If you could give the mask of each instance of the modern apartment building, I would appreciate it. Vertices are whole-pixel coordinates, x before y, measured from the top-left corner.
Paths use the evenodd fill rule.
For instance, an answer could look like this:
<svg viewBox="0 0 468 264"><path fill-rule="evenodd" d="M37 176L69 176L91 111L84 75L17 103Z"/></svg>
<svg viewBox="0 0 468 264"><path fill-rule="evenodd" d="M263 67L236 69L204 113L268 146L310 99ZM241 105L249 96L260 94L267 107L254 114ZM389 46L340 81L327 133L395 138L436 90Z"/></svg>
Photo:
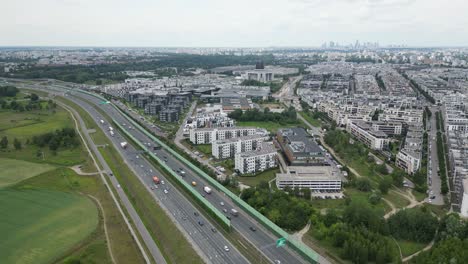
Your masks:
<svg viewBox="0 0 468 264"><path fill-rule="evenodd" d="M243 174L247 174L260 172L277 166L277 152L272 143L262 142L259 147L255 150L239 153L235 154L235 168L239 173Z"/></svg>
<svg viewBox="0 0 468 264"><path fill-rule="evenodd" d="M385 122L376 121L372 122L372 128L377 131L381 131L388 135L388 136L401 135L403 131L403 123L399 122Z"/></svg>
<svg viewBox="0 0 468 264"><path fill-rule="evenodd" d="M206 128L190 129L190 141L194 144L211 144L213 141L240 137L245 136L249 136L257 134L258 130L252 127L221 127L217 128Z"/></svg>
<svg viewBox="0 0 468 264"><path fill-rule="evenodd" d="M383 132L378 130L374 130L370 125L362 121L358 120L350 120L348 123L347 130L355 137L360 141L370 148L376 150L380 150L384 149L388 146L389 142L388 136Z"/></svg>
<svg viewBox="0 0 468 264"><path fill-rule="evenodd" d="M396 158L396 163L395 161L396 166L402 169L406 172L410 174L413 174L419 170L421 163L421 153L419 152L403 148L397 153Z"/></svg>
<svg viewBox="0 0 468 264"><path fill-rule="evenodd" d="M276 184L279 189L283 189L287 186L294 188L296 187L301 188L308 188L313 191L324 192L341 192L341 185L342 181L337 172L330 166L290 166L285 173L276 173Z"/></svg>
<svg viewBox="0 0 468 264"><path fill-rule="evenodd" d="M217 159L221 159L232 158L237 153L246 152L251 151L256 149L260 146L263 141L268 140L268 136L260 135L252 135L250 136L245 136L239 137L220 140L216 140L212 142L212 155Z"/></svg>

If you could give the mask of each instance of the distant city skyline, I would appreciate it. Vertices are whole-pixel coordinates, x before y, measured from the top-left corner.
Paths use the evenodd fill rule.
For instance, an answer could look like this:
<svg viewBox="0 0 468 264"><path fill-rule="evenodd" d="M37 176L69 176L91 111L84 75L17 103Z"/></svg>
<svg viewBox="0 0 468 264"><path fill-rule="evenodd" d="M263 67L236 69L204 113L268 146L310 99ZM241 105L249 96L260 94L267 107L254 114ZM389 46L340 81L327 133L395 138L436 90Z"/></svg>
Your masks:
<svg viewBox="0 0 468 264"><path fill-rule="evenodd" d="M354 44L357 39L361 42L378 42L381 46L400 45L425 47L438 46L468 46L468 17L464 13L468 8L468 1L452 0L449 4L436 0L260 0L253 1L243 0L234 1L216 0L176 0L170 1L148 0L101 0L97 1L85 0L46 0L40 1L24 0L6 1L2 5L3 13L0 17L0 46L86 46L109 47L320 47L323 43L332 41L342 44Z"/></svg>

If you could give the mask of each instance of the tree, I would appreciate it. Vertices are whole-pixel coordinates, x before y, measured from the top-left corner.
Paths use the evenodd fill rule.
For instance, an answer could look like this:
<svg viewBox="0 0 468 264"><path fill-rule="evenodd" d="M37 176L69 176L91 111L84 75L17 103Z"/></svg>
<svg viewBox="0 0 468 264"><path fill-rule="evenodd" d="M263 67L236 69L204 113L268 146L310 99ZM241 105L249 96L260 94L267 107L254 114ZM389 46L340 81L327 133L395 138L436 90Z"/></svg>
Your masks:
<svg viewBox="0 0 468 264"><path fill-rule="evenodd" d="M0 142L0 146L2 149L6 149L8 145L8 139L5 135L4 138L3 136Z"/></svg>
<svg viewBox="0 0 468 264"><path fill-rule="evenodd" d="M388 224L390 232L395 238L403 239L417 242L422 243L427 243L432 240L435 234L436 230L438 226L438 221L436 217L432 215L429 211L424 211L419 208L414 208L412 209L407 209L401 210L388 218Z"/></svg>
<svg viewBox="0 0 468 264"><path fill-rule="evenodd" d="M382 194L387 194L391 186L393 181L392 178L388 177L384 177L384 179L379 182L379 190L380 190Z"/></svg>
<svg viewBox="0 0 468 264"><path fill-rule="evenodd" d="M17 150L21 149L22 145L20 141L16 138L14 138L14 142L13 144L15 149Z"/></svg>
<svg viewBox="0 0 468 264"><path fill-rule="evenodd" d="M303 197L308 200L310 199L311 195L311 190L308 188L303 188L302 191Z"/></svg>
<svg viewBox="0 0 468 264"><path fill-rule="evenodd" d="M37 94L33 93L31 94L31 98L30 98L32 102L37 102L39 100L39 96Z"/></svg>
<svg viewBox="0 0 468 264"><path fill-rule="evenodd" d="M356 180L356 188L361 191L366 192L367 192L371 191L372 187L370 182L369 179L365 178L360 178Z"/></svg>

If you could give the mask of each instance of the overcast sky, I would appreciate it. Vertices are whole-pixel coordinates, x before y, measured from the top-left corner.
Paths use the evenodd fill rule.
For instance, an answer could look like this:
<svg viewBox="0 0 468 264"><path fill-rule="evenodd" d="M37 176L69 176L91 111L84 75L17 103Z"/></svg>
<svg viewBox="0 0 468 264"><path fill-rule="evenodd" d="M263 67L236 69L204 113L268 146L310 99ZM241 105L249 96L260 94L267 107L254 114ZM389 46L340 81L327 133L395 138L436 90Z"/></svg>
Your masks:
<svg viewBox="0 0 468 264"><path fill-rule="evenodd" d="M326 41L335 41L342 44L355 42L355 40L377 42L381 44L401 44L423 46L468 46L468 0L229 0L32 0L2 0L0 20L0 46L21 45L72 46L194 46L213 47L296 46L317 46Z"/></svg>

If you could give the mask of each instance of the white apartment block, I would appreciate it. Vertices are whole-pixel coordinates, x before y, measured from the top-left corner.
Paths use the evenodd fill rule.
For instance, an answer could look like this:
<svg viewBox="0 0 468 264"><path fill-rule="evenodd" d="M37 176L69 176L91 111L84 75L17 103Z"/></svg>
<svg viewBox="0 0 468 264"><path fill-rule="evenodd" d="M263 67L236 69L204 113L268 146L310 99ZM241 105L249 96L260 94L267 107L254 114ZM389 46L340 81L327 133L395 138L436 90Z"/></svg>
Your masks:
<svg viewBox="0 0 468 264"><path fill-rule="evenodd" d="M464 191L463 190L463 195L461 198L460 212L463 217L468 218L468 179L464 179L463 183Z"/></svg>
<svg viewBox="0 0 468 264"><path fill-rule="evenodd" d="M294 188L296 187L301 188L307 188L313 191L324 192L340 192L342 184L341 178L338 176L338 172L333 170L332 166L289 166L286 173L276 173L276 184L279 189L283 189L287 186Z"/></svg>
<svg viewBox="0 0 468 264"><path fill-rule="evenodd" d="M379 121L394 122L403 122L409 125L413 124L422 123L423 115L423 110L421 109L409 109L389 108L385 108L387 109L383 109L383 113L379 114Z"/></svg>
<svg viewBox="0 0 468 264"><path fill-rule="evenodd" d="M396 160L395 162L396 166L402 169L406 172L410 174L413 174L418 171L421 165L421 154L420 152L412 151L404 148L398 152L396 156Z"/></svg>
<svg viewBox="0 0 468 264"><path fill-rule="evenodd" d="M226 127L222 128L208 128L190 129L190 141L194 144L210 144L216 140L221 140L240 137L244 136L248 136L255 135L258 129L251 127Z"/></svg>
<svg viewBox="0 0 468 264"><path fill-rule="evenodd" d="M235 169L237 170L242 174L255 173L263 171L277 166L277 152L272 143L262 142L260 147L255 150L235 154Z"/></svg>
<svg viewBox="0 0 468 264"><path fill-rule="evenodd" d="M221 159L232 158L237 153L246 152L254 150L259 146L263 141L268 140L268 136L258 135L254 135L250 136L246 136L227 139L221 140L216 140L212 142L212 155L217 159Z"/></svg>
<svg viewBox="0 0 468 264"><path fill-rule="evenodd" d="M388 135L401 135L403 131L403 123L399 122L379 122L374 121L373 123L372 121L372 127L374 130L381 131Z"/></svg>
<svg viewBox="0 0 468 264"><path fill-rule="evenodd" d="M370 148L376 150L380 150L384 149L388 146L389 142L388 136L384 133L382 131L374 130L371 126L364 122L359 120L352 120L348 122L347 129L350 133L360 141Z"/></svg>

